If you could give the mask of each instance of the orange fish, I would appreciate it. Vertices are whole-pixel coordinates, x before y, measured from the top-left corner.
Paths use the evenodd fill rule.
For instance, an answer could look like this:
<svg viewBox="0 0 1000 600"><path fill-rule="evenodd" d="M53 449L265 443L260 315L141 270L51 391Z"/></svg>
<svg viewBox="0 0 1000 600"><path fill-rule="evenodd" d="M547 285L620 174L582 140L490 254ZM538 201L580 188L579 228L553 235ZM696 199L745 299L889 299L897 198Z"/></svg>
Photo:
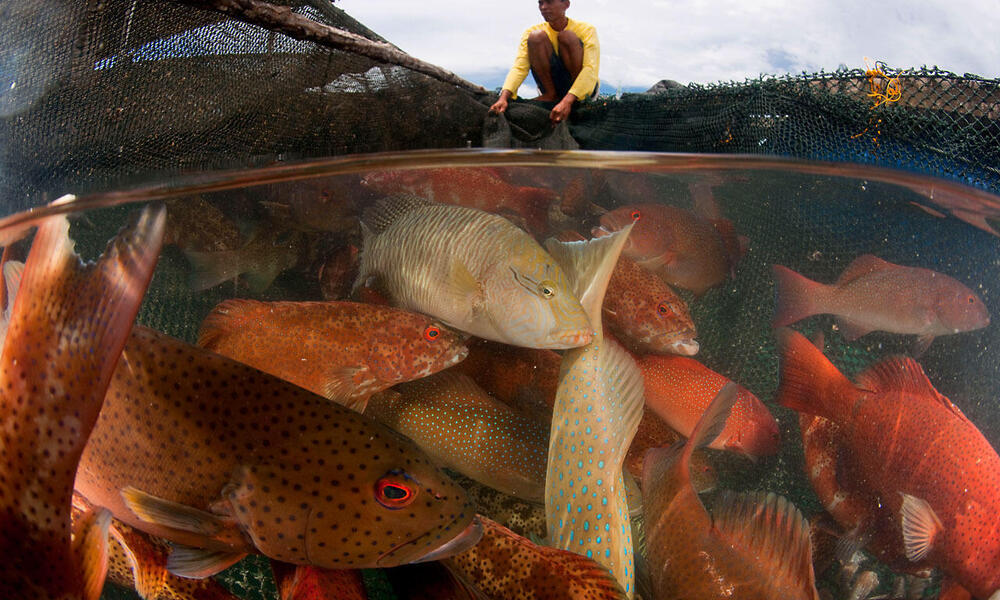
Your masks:
<svg viewBox="0 0 1000 600"><path fill-rule="evenodd" d="M904 549L908 559L918 566L936 566L975 597L988 599L1000 586L1000 455L954 404L933 387L916 360L894 356L875 364L860 376L855 386L814 346L797 332L785 329L778 332L782 376L777 398L783 406L825 418L836 424L842 441L842 469L838 479L860 494L868 494L870 509L881 529L887 522L898 526L895 546Z"/></svg>
<svg viewBox="0 0 1000 600"><path fill-rule="evenodd" d="M375 422L322 397L246 365L144 328L136 327L122 354L99 418L81 460L75 488L93 504L107 507L117 518L137 528L180 545L170 557L169 570L183 576L202 577L216 573L253 551L277 560L330 568L384 567L438 558L476 543L480 530L467 495L410 441Z"/></svg>
<svg viewBox="0 0 1000 600"><path fill-rule="evenodd" d="M460 580L480 592L482 598L490 600L526 600L625 599L626 595L610 572L592 559L569 551L537 545L488 519L480 516L484 526L483 540L470 550L442 561Z"/></svg>
<svg viewBox="0 0 1000 600"><path fill-rule="evenodd" d="M270 561L280 600L369 600L361 572L355 569L326 569L308 565L294 565L277 561Z"/></svg>
<svg viewBox="0 0 1000 600"><path fill-rule="evenodd" d="M626 256L621 256L612 274L602 308L604 317L604 323L615 336L633 352L642 353L675 354L690 356L698 353L699 345L695 338L697 334L686 303L661 279Z"/></svg>
<svg viewBox="0 0 1000 600"><path fill-rule="evenodd" d="M848 266L835 283L828 285L810 280L780 265L773 265L777 302L773 327L783 327L815 314L833 314L846 340L852 341L872 331L918 335L917 354L927 348L936 336L978 329L990 324L989 314L981 299L971 290L951 277L928 269L895 265L872 255L861 255Z"/></svg>
<svg viewBox="0 0 1000 600"><path fill-rule="evenodd" d="M690 211L666 205L647 203L621 207L607 213L600 218L600 226L591 230L594 235L606 235L635 223L623 253L643 267L655 273L668 284L692 291L697 296L722 283L730 272L730 258L723 238L710 222Z"/></svg>
<svg viewBox="0 0 1000 600"><path fill-rule="evenodd" d="M73 483L82 452L101 409L109 381L155 267L162 240L165 217L163 208L147 208L133 225L113 239L96 264L82 265L68 236L69 224L63 215L41 222L29 254L0 355L0 483L0 598L33 600L99 597L107 567L107 530L111 516L103 509L89 512L71 526Z"/></svg>
<svg viewBox="0 0 1000 600"><path fill-rule="evenodd" d="M627 453L624 465L625 469L637 480L641 480L644 460L648 450L672 445L680 440L681 436L673 430L648 407L644 407L641 421ZM698 450L692 455L691 476L695 489L700 493L714 489L717 483L717 473L704 452Z"/></svg>
<svg viewBox="0 0 1000 600"><path fill-rule="evenodd" d="M646 394L646 404L673 429L682 435L690 435L705 409L715 396L731 380L688 357L648 355L637 360L644 377ZM750 391L738 385L737 401L723 432L711 444L711 448L735 451L752 458L772 455L777 452L780 440L780 433L777 423L764 404Z"/></svg>
<svg viewBox="0 0 1000 600"><path fill-rule="evenodd" d="M767 600L803 599L818 600L812 564L809 527L797 508L779 495L758 493L744 495L726 492L717 499L710 515L692 485L689 471L691 454L697 448L707 446L724 428L737 395L736 385L730 383L714 399L683 446L650 450L645 462L643 480L646 521L646 543L653 587L657 598Z"/></svg>
<svg viewBox="0 0 1000 600"><path fill-rule="evenodd" d="M542 188L510 185L489 169L465 168L434 168L372 172L364 177L363 184L383 195L407 193L438 203L463 206L509 217L517 224L523 224L529 232L540 236L548 230L548 209L559 200L558 194L551 190Z"/></svg>
<svg viewBox="0 0 1000 600"><path fill-rule="evenodd" d="M264 302L234 299L222 302L203 320L198 343L203 347L291 382L322 396L361 411L368 396L398 383L424 377L453 365L465 358L468 351L459 335L429 317L402 309L351 302Z"/></svg>

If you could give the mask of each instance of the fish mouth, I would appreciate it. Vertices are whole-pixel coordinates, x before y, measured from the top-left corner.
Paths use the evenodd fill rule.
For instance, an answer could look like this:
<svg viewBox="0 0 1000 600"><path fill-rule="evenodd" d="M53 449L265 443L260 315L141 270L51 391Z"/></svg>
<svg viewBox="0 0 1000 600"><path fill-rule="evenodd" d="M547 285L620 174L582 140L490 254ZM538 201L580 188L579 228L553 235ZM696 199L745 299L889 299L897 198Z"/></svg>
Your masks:
<svg viewBox="0 0 1000 600"><path fill-rule="evenodd" d="M478 543L482 537L483 531L478 515L474 515L469 525L461 532L446 542L424 554L403 563L391 560L407 547L417 544L423 538L433 533L428 531L413 539L402 543L392 548L376 559L376 566L380 568L438 560L466 551ZM458 517L453 523L459 521L462 517Z"/></svg>
<svg viewBox="0 0 1000 600"><path fill-rule="evenodd" d="M552 349L565 349L574 348L586 345L593 341L595 334L591 328L571 330L561 332L550 336L549 343L545 348Z"/></svg>
<svg viewBox="0 0 1000 600"><path fill-rule="evenodd" d="M437 548L413 561L413 563L418 563L429 562L443 559L466 551L478 544L482 537L483 533L482 525L477 515L473 519L471 523L459 534L447 542Z"/></svg>
<svg viewBox="0 0 1000 600"><path fill-rule="evenodd" d="M677 338L676 332L672 334L661 334L653 338L649 345L657 352L662 353L662 352L684 356L693 356L697 354L700 349L699 343L692 337Z"/></svg>
<svg viewBox="0 0 1000 600"><path fill-rule="evenodd" d="M469 353L469 348L463 344L455 353L451 358L446 361L445 368L455 365L467 358Z"/></svg>
<svg viewBox="0 0 1000 600"><path fill-rule="evenodd" d="M591 229L591 234L596 238L608 236L614 232L602 225L600 226L596 226Z"/></svg>

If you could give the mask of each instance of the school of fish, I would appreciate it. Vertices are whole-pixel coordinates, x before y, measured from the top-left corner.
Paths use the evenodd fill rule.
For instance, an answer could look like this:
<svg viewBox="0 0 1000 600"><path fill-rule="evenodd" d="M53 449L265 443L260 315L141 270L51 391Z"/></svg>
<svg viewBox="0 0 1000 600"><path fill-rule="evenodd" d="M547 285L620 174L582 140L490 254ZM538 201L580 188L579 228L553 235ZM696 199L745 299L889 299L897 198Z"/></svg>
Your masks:
<svg viewBox="0 0 1000 600"><path fill-rule="evenodd" d="M670 206L646 197L606 194L618 178L564 174L556 190L514 168L373 171L348 178L342 188L311 180L283 194L281 185L264 186L241 200L258 203L257 217L229 218L240 196L200 197L142 209L91 266L76 258L66 217L42 219L23 263L27 241L14 243L0 256L0 551L0 598L98 600L106 578L149 599L236 599L212 577L253 553L269 559L280 600L375 599L365 569L378 569L397 598L818 600L831 590L818 584L825 570L838 563L844 598L873 598L892 584L891 598L922 593L930 576L941 577L941 599L1000 600L1000 454L916 361L937 336L961 334L990 326L987 303L969 286L943 273L859 254L831 285L773 263L777 390L751 390L728 378L697 334L702 296L739 274L749 243L714 199L712 177L690 182L691 207ZM163 244L173 244L187 263L190 289L219 295L200 316L196 345L134 322ZM775 410L797 411L805 473L821 511L811 515L771 490L732 491L718 468L766 468L785 444ZM851 380L792 324L810 330L831 317L846 344L874 331L918 336L911 356L882 356ZM313 299L293 302L264 292L309 277ZM745 457L719 462L720 451Z"/></svg>

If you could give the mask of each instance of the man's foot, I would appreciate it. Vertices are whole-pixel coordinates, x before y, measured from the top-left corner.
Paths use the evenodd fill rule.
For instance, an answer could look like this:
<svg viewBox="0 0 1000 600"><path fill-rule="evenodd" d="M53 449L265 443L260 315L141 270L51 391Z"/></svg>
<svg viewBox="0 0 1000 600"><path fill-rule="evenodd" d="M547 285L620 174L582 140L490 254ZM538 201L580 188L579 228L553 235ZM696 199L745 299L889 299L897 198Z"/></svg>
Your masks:
<svg viewBox="0 0 1000 600"><path fill-rule="evenodd" d="M559 99L553 94L543 94L531 99L535 101L548 102L557 102Z"/></svg>

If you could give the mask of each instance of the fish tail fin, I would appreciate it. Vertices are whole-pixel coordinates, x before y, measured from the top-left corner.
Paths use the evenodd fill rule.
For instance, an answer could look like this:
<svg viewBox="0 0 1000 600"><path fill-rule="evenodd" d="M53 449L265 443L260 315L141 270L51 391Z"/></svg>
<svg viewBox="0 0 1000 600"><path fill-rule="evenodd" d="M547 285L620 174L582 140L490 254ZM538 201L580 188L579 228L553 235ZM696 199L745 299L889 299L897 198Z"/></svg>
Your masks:
<svg viewBox="0 0 1000 600"><path fill-rule="evenodd" d="M858 390L816 346L801 334L791 329L783 328L776 332L780 357L780 380L776 398L779 404L796 411L809 413L836 420L839 405L854 397Z"/></svg>
<svg viewBox="0 0 1000 600"><path fill-rule="evenodd" d="M775 294L776 302L774 317L772 324L774 328L786 326L820 312L817 306L817 299L828 286L811 280L786 267L776 264L771 266L776 286Z"/></svg>
<svg viewBox="0 0 1000 600"><path fill-rule="evenodd" d="M73 547L77 563L80 567L82 573L84 600L98 600L101 596L109 564L108 543L108 536L111 519L111 513L103 507L96 507L89 510L78 519L74 520Z"/></svg>
<svg viewBox="0 0 1000 600"><path fill-rule="evenodd" d="M239 274L239 251L235 250L206 252L187 250L183 252L191 266L191 271L188 282L190 289L195 292L202 291L216 286L226 281L235 279Z"/></svg>
<svg viewBox="0 0 1000 600"><path fill-rule="evenodd" d="M601 331L601 309L608 284L622 249L633 225L629 225L612 234L581 242L562 242L552 238L545 241L545 248L556 261L565 271L575 295L579 300L595 331Z"/></svg>
<svg viewBox="0 0 1000 600"><path fill-rule="evenodd" d="M264 304L258 301L246 299L228 299L215 306L201 324L197 345L214 351L223 339L234 332L241 331L248 319L259 313Z"/></svg>

